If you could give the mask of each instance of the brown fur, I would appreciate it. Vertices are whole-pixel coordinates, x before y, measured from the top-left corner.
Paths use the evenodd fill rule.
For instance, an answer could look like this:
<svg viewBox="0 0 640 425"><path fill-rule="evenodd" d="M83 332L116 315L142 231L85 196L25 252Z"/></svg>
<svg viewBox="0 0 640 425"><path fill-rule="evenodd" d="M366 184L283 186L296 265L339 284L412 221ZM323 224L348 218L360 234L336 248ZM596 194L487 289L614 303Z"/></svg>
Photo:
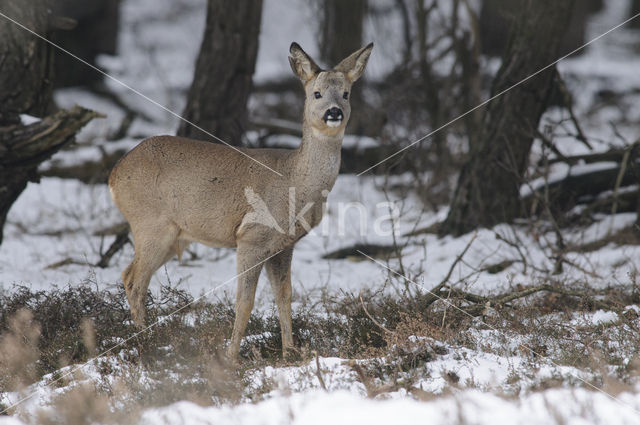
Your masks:
<svg viewBox="0 0 640 425"><path fill-rule="evenodd" d="M175 255L179 256L189 243L198 242L211 246L237 248L237 283L236 316L228 352L229 357L235 359L253 306L258 278L264 261L275 296L282 330L283 354L293 347L291 323L291 260L294 244L309 231L298 223L289 233L289 188L295 189L296 215L310 202L314 205L302 216L312 227L318 224L322 216L322 202L335 182L339 169L341 144L350 111L349 101L342 98L343 94L362 73L372 48L372 44L357 51L331 71L321 71L313 60L294 42L290 48L292 68L303 83L306 94L302 140L298 149L240 149L242 153L227 146L171 136L159 136L146 139L121 159L111 172L109 186L115 203L130 224L135 246L134 260L121 274L134 321L139 327L145 324L144 300L152 274ZM278 226L267 226L249 218L256 212L248 194L254 195L265 204ZM325 111L334 106L341 108L345 117L339 126L330 127L322 119ZM314 97L314 91L322 92L321 100ZM279 172L279 176L259 163Z"/></svg>

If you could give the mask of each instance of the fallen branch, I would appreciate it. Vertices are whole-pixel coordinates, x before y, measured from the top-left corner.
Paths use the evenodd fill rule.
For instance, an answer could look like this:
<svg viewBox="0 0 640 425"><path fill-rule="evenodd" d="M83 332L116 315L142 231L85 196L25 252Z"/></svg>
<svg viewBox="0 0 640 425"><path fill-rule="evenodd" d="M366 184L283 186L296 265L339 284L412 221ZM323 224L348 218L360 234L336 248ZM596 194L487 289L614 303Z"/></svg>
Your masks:
<svg viewBox="0 0 640 425"><path fill-rule="evenodd" d="M476 316L483 314L487 307L505 306L513 301L541 292L550 292L562 295L580 298L584 302L596 308L607 310L618 310L617 307L606 302L598 300L584 292L567 290L547 283L513 292L505 293L492 297L487 297L452 288L452 296L466 301L472 304L466 307L462 308L465 312L471 315Z"/></svg>
<svg viewBox="0 0 640 425"><path fill-rule="evenodd" d="M68 257L56 262L49 265L44 268L47 269L56 269L64 266L71 265L81 265L86 266L87 262L86 261L82 261Z"/></svg>

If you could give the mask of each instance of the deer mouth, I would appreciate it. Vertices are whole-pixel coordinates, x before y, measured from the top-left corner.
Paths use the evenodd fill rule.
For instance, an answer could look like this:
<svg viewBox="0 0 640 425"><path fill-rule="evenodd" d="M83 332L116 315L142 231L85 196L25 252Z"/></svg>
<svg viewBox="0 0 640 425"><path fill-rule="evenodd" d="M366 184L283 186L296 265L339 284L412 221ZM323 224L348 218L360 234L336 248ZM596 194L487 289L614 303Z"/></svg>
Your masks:
<svg viewBox="0 0 640 425"><path fill-rule="evenodd" d="M343 119L341 118L337 119L333 118L329 118L325 120L326 125L330 127L337 127L342 123Z"/></svg>
<svg viewBox="0 0 640 425"><path fill-rule="evenodd" d="M332 107L325 112L323 119L327 125L327 126L331 127L335 127L339 126L342 122L344 117L342 110L336 107Z"/></svg>

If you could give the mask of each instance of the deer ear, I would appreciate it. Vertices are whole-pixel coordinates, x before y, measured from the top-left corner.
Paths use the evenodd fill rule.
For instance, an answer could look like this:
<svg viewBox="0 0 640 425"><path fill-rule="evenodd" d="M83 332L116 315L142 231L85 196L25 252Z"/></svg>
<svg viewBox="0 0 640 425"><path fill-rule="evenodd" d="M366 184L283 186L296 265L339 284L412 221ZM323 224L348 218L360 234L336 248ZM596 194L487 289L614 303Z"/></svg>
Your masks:
<svg viewBox="0 0 640 425"><path fill-rule="evenodd" d="M290 47L290 51L289 62L294 73L305 83L313 78L320 70L318 66L310 56L295 42L293 42Z"/></svg>
<svg viewBox="0 0 640 425"><path fill-rule="evenodd" d="M371 43L352 54L340 62L334 69L336 71L343 72L347 77L351 83L355 82L363 73L370 55L373 47L373 43Z"/></svg>

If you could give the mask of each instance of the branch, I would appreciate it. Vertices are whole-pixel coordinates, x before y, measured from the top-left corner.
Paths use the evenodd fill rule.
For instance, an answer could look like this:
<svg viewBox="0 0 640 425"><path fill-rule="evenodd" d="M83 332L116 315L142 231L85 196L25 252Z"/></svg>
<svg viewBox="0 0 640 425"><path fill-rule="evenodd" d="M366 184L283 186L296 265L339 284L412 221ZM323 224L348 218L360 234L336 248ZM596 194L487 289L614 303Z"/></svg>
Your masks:
<svg viewBox="0 0 640 425"><path fill-rule="evenodd" d="M368 311L363 301L362 294L360 294L359 297L362 307L365 313L370 319L373 323L385 332L393 335L397 335L396 334L395 332L389 330L377 321Z"/></svg>
<svg viewBox="0 0 640 425"><path fill-rule="evenodd" d="M35 166L47 159L66 144L72 141L76 133L92 119L105 116L82 107L76 106L69 110L61 110L37 122L27 126L17 125L0 128L0 148L3 152L0 158L0 165L9 168Z"/></svg>
<svg viewBox="0 0 640 425"><path fill-rule="evenodd" d="M549 284L543 284L513 292L505 293L492 297L485 297L459 290L452 290L452 295L465 300L473 304L463 309L468 313L472 315L480 315L485 310L487 306L503 306L508 303L534 294L540 292L550 292L562 295L581 298L587 303L596 308L607 310L616 310L616 307L603 301L600 301L590 296L586 292L566 290Z"/></svg>
<svg viewBox="0 0 640 425"><path fill-rule="evenodd" d="M122 230L117 234L115 239L108 249L105 253L101 255L101 259L96 265L97 267L104 268L108 267L110 261L113 256L126 245L126 243L130 242L129 237L129 230L128 226L123 230Z"/></svg>
<svg viewBox="0 0 640 425"><path fill-rule="evenodd" d="M473 235L461 253L460 253L452 264L447 274L443 280L437 285L429 291L429 293L425 296L424 307L428 307L430 305L438 299L439 299L438 293L448 282L454 270L457 265L462 259L478 235L476 231Z"/></svg>
<svg viewBox="0 0 640 425"><path fill-rule="evenodd" d="M396 391L399 387L397 385L392 383L381 386L378 386L374 384L369 376L365 374L363 370L357 362L351 360L350 364L351 368L355 371L366 390L368 398L374 398L378 395L384 393Z"/></svg>
<svg viewBox="0 0 640 425"><path fill-rule="evenodd" d="M577 140L581 141L590 151L594 149L588 141L574 112L571 103L572 102L571 95L566 85L564 80L556 68L554 68L555 72L556 80L565 105L570 115L571 120L575 127L578 134Z"/></svg>
<svg viewBox="0 0 640 425"><path fill-rule="evenodd" d="M323 390L327 391L327 388L324 380L322 374L320 366L319 357L317 352L314 352L315 356L316 367L316 371L315 373Z"/></svg>

